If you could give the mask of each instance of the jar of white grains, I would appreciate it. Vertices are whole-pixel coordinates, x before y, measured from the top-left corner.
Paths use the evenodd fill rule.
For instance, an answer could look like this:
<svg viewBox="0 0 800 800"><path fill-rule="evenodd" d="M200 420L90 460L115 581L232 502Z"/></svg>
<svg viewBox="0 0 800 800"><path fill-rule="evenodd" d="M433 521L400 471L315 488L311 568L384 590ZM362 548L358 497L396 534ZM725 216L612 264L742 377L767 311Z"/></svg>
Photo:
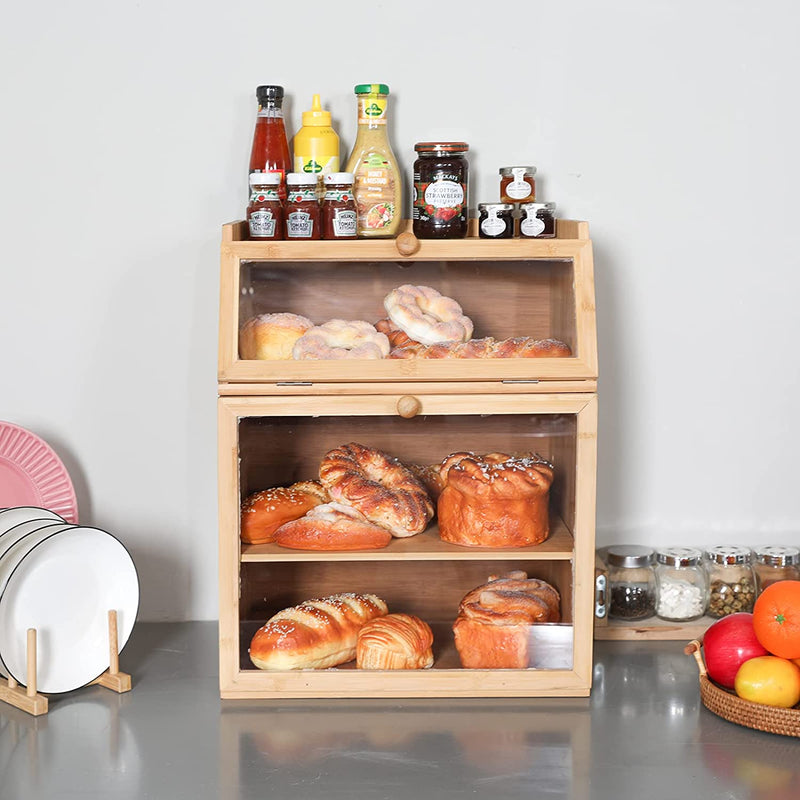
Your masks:
<svg viewBox="0 0 800 800"><path fill-rule="evenodd" d="M751 551L748 547L726 545L719 545L706 550L706 562L709 578L709 599L708 616L719 618L738 612L752 612L756 594Z"/></svg>
<svg viewBox="0 0 800 800"><path fill-rule="evenodd" d="M659 618L671 621L687 621L697 619L705 614L709 599L708 578L702 562L702 551L694 548L674 547L656 550L657 603L656 613Z"/></svg>
<svg viewBox="0 0 800 800"><path fill-rule="evenodd" d="M757 592L760 594L763 590L773 583L784 580L800 580L800 549L792 546L765 546L757 549L755 568Z"/></svg>

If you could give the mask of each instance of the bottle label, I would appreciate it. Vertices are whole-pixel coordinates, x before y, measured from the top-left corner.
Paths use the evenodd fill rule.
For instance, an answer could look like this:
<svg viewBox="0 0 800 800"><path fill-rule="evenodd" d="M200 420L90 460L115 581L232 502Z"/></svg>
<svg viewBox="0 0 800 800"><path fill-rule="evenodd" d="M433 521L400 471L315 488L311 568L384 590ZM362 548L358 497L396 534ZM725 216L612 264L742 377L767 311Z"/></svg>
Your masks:
<svg viewBox="0 0 800 800"><path fill-rule="evenodd" d="M379 230L390 226L395 216L395 178L390 164L380 153L370 152L362 158L356 170L354 189L357 207L359 229Z"/></svg>
<svg viewBox="0 0 800 800"><path fill-rule="evenodd" d="M323 200L337 202L348 202L353 196L352 189L336 189L331 187L327 187Z"/></svg>
<svg viewBox="0 0 800 800"><path fill-rule="evenodd" d="M487 218L481 222L481 229L485 235L493 237L504 233L506 229L506 224L504 220L498 218L497 213L494 209L489 209L487 212Z"/></svg>
<svg viewBox="0 0 800 800"><path fill-rule="evenodd" d="M385 97L371 96L359 97L358 108L358 124L371 126L386 125L387 100Z"/></svg>
<svg viewBox="0 0 800 800"><path fill-rule="evenodd" d="M251 192L250 199L250 203L262 203L268 201L277 201L279 198L277 187L271 187L267 188L261 187L254 187Z"/></svg>
<svg viewBox="0 0 800 800"><path fill-rule="evenodd" d="M528 213L520 222L520 232L524 235L530 237L538 237L545 229L545 223L534 214Z"/></svg>
<svg viewBox="0 0 800 800"><path fill-rule="evenodd" d="M252 237L274 238L275 234L276 221L271 211L267 210L257 210L252 212L249 221L249 230Z"/></svg>
<svg viewBox="0 0 800 800"><path fill-rule="evenodd" d="M337 154L326 158L324 154L318 153L312 153L304 155L294 155L294 171L300 173L318 175L325 175L339 171L339 159Z"/></svg>
<svg viewBox="0 0 800 800"><path fill-rule="evenodd" d="M300 188L294 187L289 191L288 198L288 202L292 203L313 201L317 201L316 186L312 186L310 187L304 187Z"/></svg>
<svg viewBox="0 0 800 800"><path fill-rule="evenodd" d="M355 211L344 209L335 209L332 224L335 237L352 237L356 235L357 231L357 216Z"/></svg>
<svg viewBox="0 0 800 800"><path fill-rule="evenodd" d="M464 199L464 190L460 183L445 180L441 180L428 184L424 189L424 203L431 206L435 209L446 208L459 208L463 205Z"/></svg>
<svg viewBox="0 0 800 800"><path fill-rule="evenodd" d="M300 211L290 212L286 219L286 230L288 238L310 238L313 234L313 219L309 213Z"/></svg>

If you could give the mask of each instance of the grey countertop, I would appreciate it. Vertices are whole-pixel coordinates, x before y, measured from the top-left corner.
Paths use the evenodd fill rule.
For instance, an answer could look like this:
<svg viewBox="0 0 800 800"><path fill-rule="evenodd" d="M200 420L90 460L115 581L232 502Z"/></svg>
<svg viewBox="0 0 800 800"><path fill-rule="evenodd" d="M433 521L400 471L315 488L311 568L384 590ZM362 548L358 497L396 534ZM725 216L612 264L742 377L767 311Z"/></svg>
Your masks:
<svg viewBox="0 0 800 800"><path fill-rule="evenodd" d="M50 714L37 718L0 704L0 799L5 800L36 799L255 798L316 800L463 798L607 798L765 800L800 799L800 740L745 729L715 717L699 701L697 665L683 653L683 642L597 642L595 649L594 688L589 699L250 701L220 701L217 691L217 623L139 624L121 658L121 669L133 675L134 690L121 696L97 686L50 698Z"/></svg>

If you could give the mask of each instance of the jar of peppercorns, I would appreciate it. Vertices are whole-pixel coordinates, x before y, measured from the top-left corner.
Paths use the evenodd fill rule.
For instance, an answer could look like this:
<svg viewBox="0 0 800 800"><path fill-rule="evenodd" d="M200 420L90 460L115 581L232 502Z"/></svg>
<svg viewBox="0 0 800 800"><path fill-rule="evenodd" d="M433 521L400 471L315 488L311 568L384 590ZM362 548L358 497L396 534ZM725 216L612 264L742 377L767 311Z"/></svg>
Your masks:
<svg viewBox="0 0 800 800"><path fill-rule="evenodd" d="M654 566L654 550L648 547L633 545L616 545L608 547L606 554L610 600L609 617L625 620L640 620L654 616L656 608L656 580Z"/></svg>
<svg viewBox="0 0 800 800"><path fill-rule="evenodd" d="M756 549L756 561L754 569L756 580L757 593L759 594L771 584L783 580L800 580L800 548L789 546L765 546Z"/></svg>
<svg viewBox="0 0 800 800"><path fill-rule="evenodd" d="M710 617L719 618L738 612L752 612L756 595L755 580L752 564L752 554L750 548L730 545L719 545L706 550L706 566L709 576L710 595L707 613Z"/></svg>

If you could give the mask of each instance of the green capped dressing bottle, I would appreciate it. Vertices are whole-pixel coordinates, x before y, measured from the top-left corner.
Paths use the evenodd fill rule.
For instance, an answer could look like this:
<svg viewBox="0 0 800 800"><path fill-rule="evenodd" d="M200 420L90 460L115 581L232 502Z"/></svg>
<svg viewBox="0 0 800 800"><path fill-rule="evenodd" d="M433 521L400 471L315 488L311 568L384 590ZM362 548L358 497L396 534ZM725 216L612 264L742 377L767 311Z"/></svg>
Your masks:
<svg viewBox="0 0 800 800"><path fill-rule="evenodd" d="M297 132L293 140L293 163L295 172L317 175L318 196L320 200L324 193L324 175L339 171L339 138L331 125L331 113L322 109L319 93L313 95L312 109L302 113L302 126Z"/></svg>
<svg viewBox="0 0 800 800"><path fill-rule="evenodd" d="M354 174L354 193L357 209L357 233L359 238L397 237L402 223L402 180L396 160L389 143L386 124L389 87L384 84L361 84L354 87L358 100L358 124L357 137L345 170Z"/></svg>

